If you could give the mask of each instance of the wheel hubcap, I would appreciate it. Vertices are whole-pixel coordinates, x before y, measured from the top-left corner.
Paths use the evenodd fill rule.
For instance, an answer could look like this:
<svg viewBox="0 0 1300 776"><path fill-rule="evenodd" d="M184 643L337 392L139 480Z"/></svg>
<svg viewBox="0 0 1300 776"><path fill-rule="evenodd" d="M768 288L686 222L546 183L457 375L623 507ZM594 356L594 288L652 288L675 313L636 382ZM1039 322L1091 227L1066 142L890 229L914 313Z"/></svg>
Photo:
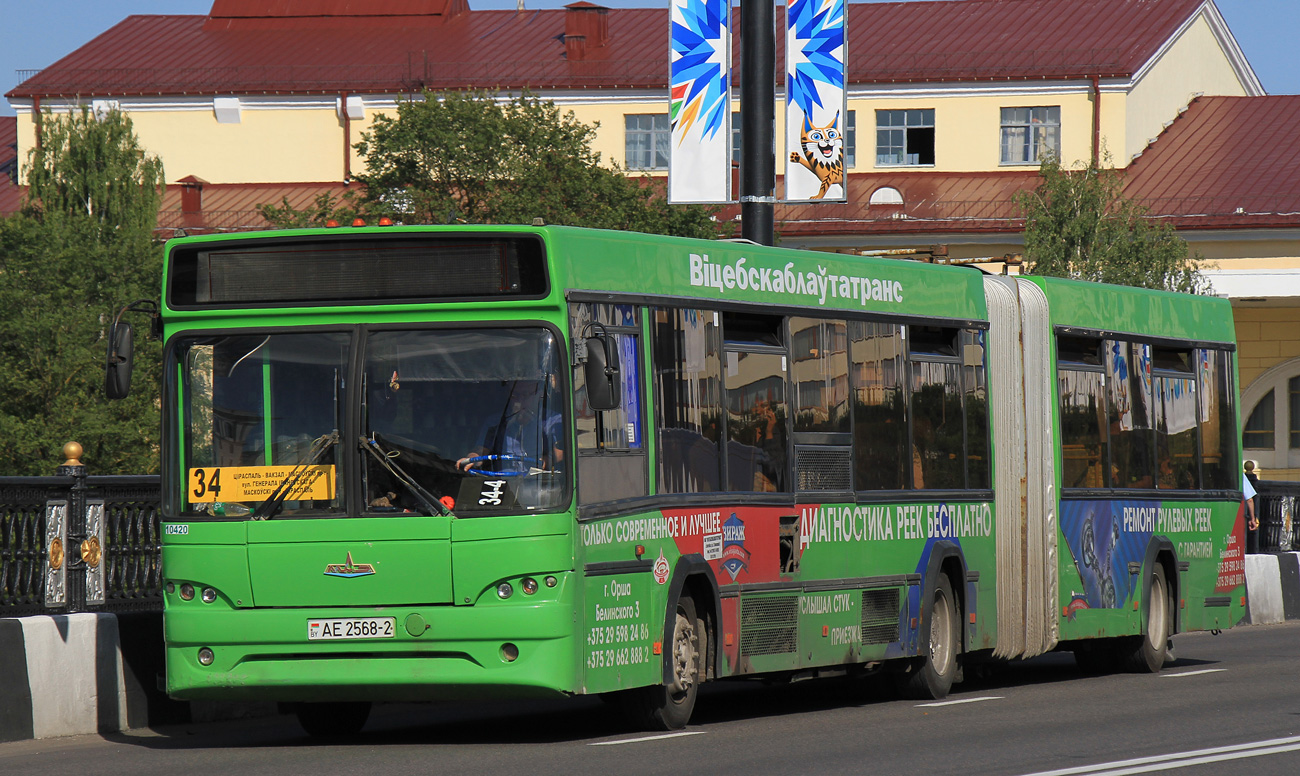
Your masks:
<svg viewBox="0 0 1300 776"><path fill-rule="evenodd" d="M682 695L690 691L695 681L695 668L697 660L694 627L679 611L676 619L673 648L673 682L669 689L673 695Z"/></svg>
<svg viewBox="0 0 1300 776"><path fill-rule="evenodd" d="M1153 579L1150 596L1149 616L1147 630L1149 640L1152 645L1158 648L1163 644L1166 638L1165 628L1166 614L1166 600L1165 591L1159 579Z"/></svg>
<svg viewBox="0 0 1300 776"><path fill-rule="evenodd" d="M940 673L946 673L951 657L951 613L948 600L941 592L936 592L932 614L929 643L931 661L935 669Z"/></svg>

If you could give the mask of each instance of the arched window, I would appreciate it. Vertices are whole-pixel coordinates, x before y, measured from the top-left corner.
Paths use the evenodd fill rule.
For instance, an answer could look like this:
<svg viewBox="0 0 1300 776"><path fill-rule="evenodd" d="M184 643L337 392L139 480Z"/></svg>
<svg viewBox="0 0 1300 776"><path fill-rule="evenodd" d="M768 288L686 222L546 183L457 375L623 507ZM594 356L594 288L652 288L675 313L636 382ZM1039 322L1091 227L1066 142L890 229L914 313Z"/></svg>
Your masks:
<svg viewBox="0 0 1300 776"><path fill-rule="evenodd" d="M1274 421L1275 409L1274 390L1269 390L1265 396L1256 404L1243 428L1243 448L1250 450L1272 450L1275 445Z"/></svg>
<svg viewBox="0 0 1300 776"><path fill-rule="evenodd" d="M900 206L905 203L900 191L892 187L885 186L877 189L871 194L869 201L869 205L877 205Z"/></svg>
<svg viewBox="0 0 1300 776"><path fill-rule="evenodd" d="M1247 453L1246 457L1257 460L1263 469L1300 469L1300 358L1294 358L1269 368L1242 389L1243 448Z"/></svg>

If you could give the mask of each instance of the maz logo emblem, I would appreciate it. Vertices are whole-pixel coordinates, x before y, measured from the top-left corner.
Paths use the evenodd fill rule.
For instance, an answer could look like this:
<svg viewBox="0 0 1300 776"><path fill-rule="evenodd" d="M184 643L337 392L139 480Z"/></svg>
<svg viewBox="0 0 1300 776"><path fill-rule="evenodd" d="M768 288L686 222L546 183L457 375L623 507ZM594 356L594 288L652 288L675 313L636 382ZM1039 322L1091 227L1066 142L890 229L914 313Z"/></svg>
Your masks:
<svg viewBox="0 0 1300 776"><path fill-rule="evenodd" d="M373 565L367 563L359 564L354 563L350 553L348 551L345 564L331 564L327 565L324 574L330 576L349 578L371 575L376 573Z"/></svg>

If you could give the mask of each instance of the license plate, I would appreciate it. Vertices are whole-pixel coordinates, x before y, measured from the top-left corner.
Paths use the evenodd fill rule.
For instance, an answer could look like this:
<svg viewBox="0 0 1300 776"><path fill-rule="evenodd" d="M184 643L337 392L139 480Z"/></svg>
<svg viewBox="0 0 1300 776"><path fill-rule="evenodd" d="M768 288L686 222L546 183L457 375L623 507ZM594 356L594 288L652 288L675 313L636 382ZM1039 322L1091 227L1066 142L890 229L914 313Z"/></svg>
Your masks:
<svg viewBox="0 0 1300 776"><path fill-rule="evenodd" d="M372 618L343 618L308 620L308 640L361 639L393 638L395 634L395 617L376 617Z"/></svg>

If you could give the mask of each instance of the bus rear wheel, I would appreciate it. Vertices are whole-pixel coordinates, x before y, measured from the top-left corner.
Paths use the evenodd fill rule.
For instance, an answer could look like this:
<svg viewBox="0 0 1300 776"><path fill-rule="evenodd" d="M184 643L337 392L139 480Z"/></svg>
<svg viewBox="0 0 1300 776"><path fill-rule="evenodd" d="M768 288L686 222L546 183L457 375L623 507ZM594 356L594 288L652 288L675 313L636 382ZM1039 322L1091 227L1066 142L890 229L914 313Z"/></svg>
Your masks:
<svg viewBox="0 0 1300 776"><path fill-rule="evenodd" d="M371 708L371 702L322 702L296 704L294 711L301 726L311 738L336 738L352 736L360 732L368 719Z"/></svg>
<svg viewBox="0 0 1300 776"><path fill-rule="evenodd" d="M1148 607L1145 631L1125 657L1125 664L1128 670L1139 673L1158 673L1168 658L1168 645L1171 634L1172 607L1163 566L1155 563L1148 578Z"/></svg>
<svg viewBox="0 0 1300 776"><path fill-rule="evenodd" d="M691 598L683 596L678 601L672 616L672 641L664 657L669 662L668 681L664 684L633 689L616 694L614 698L633 722L646 729L667 731L684 728L690 720L698 691L699 678L703 676L701 642L703 630Z"/></svg>
<svg viewBox="0 0 1300 776"><path fill-rule="evenodd" d="M931 610L926 637L928 641L926 653L911 672L901 677L900 690L905 697L915 699L941 699L947 696L957 675L957 657L961 641L957 602L947 576L940 574L931 592Z"/></svg>

